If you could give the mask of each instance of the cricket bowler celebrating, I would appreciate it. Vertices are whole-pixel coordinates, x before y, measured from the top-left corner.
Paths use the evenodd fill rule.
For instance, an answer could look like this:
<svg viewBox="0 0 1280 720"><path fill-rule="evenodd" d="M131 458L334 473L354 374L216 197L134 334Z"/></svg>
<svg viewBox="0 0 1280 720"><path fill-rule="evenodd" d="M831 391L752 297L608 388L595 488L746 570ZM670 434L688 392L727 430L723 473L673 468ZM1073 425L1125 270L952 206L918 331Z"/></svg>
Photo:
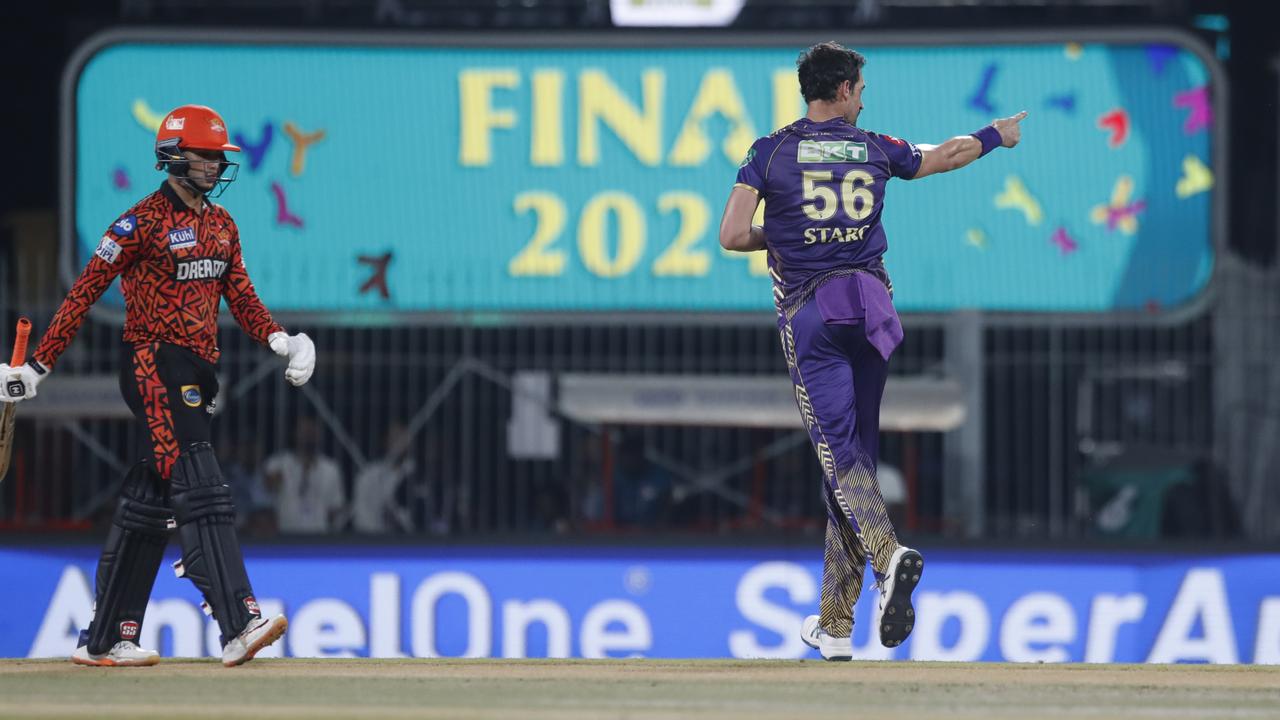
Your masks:
<svg viewBox="0 0 1280 720"><path fill-rule="evenodd" d="M211 201L234 179L238 164L226 161L226 151L238 152L221 117L209 107L186 104L164 117L156 137L157 168L167 171L165 183L118 218L103 235L95 253L55 315L31 361L17 368L0 363L6 403L32 398L82 324L88 311L118 275L126 305L120 387L145 439L146 457L129 470L96 573L94 618L71 658L77 664L100 666L155 665L159 653L137 646L145 611L171 528L176 526L183 552L174 572L193 580L221 630L224 666L241 665L285 633L286 617L263 618L250 584L235 531L232 495L223 479L210 442L210 424L217 391L217 317L223 297L243 331L289 360L285 378L296 387L306 383L314 370L314 345L305 334L287 335L259 300L244 266L238 229L227 210Z"/></svg>
<svg viewBox="0 0 1280 720"><path fill-rule="evenodd" d="M869 557L880 591L879 641L888 648L900 645L911 632L915 619L911 596L923 573L922 554L899 543L886 512L876 476L880 403L887 376L887 360L904 335L892 301L892 287L882 259L887 247L881 216L886 183L893 177L911 179L959 169L998 147L1016 146L1025 112L935 146L915 145L891 136L865 131L856 126L862 104L864 56L830 41L810 47L797 59L799 84L808 109L805 117L753 143L741 166L722 219L719 238L724 249L747 252L767 249L782 346L802 418L823 468L828 518L819 614L807 617L801 627L802 639L829 660L851 660L852 617ZM760 201L765 201L764 228L751 223Z"/></svg>

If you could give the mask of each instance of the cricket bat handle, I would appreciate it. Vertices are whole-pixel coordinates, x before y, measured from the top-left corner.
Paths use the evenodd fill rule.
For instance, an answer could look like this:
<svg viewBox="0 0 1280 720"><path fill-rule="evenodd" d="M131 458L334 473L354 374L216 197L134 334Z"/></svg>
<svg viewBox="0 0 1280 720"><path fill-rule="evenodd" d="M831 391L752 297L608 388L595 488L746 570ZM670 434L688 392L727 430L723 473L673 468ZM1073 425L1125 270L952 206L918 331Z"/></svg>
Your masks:
<svg viewBox="0 0 1280 720"><path fill-rule="evenodd" d="M10 367L16 367L25 363L28 341L31 329L31 323L27 317L20 317L17 323L16 333L16 337L11 358Z"/></svg>

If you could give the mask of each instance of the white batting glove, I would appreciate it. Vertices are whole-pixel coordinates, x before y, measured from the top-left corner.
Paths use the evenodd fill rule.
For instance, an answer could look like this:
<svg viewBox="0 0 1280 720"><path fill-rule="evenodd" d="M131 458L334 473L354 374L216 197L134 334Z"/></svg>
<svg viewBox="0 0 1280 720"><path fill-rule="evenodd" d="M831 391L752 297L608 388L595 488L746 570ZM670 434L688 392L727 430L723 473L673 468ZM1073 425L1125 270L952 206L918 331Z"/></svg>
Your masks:
<svg viewBox="0 0 1280 720"><path fill-rule="evenodd" d="M289 335L284 332L279 332L269 335L268 340L270 348L278 355L288 358L288 367L285 373L286 381L295 386L300 386L306 383L313 374L316 358L314 345L310 338L304 333Z"/></svg>
<svg viewBox="0 0 1280 720"><path fill-rule="evenodd" d="M18 402L33 398L37 395L37 386L49 372L37 363L29 363L16 367L12 367L8 364L0 363L0 402Z"/></svg>

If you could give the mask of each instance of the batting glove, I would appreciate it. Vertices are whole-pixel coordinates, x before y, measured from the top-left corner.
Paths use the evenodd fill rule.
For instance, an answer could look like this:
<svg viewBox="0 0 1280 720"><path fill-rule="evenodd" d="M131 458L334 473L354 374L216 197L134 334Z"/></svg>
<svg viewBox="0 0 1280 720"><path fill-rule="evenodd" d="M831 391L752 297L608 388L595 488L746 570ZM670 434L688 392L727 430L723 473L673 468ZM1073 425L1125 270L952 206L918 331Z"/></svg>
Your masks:
<svg viewBox="0 0 1280 720"><path fill-rule="evenodd" d="M314 345L310 338L304 333L289 335L284 332L277 332L268 337L269 347L278 355L288 358L288 367L285 373L286 381L295 386L300 386L306 383L313 374L316 358Z"/></svg>
<svg viewBox="0 0 1280 720"><path fill-rule="evenodd" d="M0 363L0 402L18 402L33 398L37 395L37 386L49 372L37 362L33 361L17 367L12 367L8 364Z"/></svg>

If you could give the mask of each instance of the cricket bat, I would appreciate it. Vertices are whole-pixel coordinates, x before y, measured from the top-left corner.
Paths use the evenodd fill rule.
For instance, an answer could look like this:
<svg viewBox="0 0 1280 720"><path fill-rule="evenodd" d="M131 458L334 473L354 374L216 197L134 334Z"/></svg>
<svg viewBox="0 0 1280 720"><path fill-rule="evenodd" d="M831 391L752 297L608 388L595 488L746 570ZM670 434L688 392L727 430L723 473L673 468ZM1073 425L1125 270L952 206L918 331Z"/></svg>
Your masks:
<svg viewBox="0 0 1280 720"><path fill-rule="evenodd" d="M10 464L15 428L15 418L17 403L0 403L4 406L0 413L0 482L4 479ZM24 364L31 324L27 318L21 317L17 324L17 333L10 364L13 368Z"/></svg>

